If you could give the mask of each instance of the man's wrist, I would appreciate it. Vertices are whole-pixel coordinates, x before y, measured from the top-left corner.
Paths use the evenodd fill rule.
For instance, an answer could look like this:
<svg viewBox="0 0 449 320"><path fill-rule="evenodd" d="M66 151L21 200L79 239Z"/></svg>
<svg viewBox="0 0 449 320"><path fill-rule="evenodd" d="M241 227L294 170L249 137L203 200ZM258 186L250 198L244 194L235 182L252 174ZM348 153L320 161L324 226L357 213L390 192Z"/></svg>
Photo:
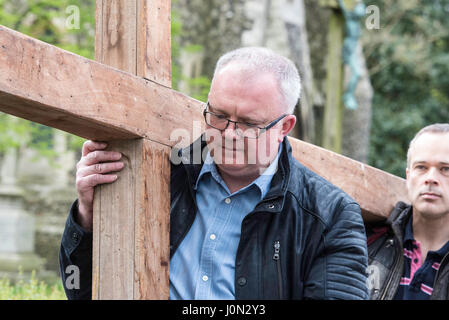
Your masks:
<svg viewBox="0 0 449 320"><path fill-rule="evenodd" d="M85 218L90 215L92 218L92 212L89 213L88 211L83 204L79 201L78 200L78 205L75 212L74 216L75 222L81 226L83 228L90 232L92 232L93 227L92 224L92 219Z"/></svg>

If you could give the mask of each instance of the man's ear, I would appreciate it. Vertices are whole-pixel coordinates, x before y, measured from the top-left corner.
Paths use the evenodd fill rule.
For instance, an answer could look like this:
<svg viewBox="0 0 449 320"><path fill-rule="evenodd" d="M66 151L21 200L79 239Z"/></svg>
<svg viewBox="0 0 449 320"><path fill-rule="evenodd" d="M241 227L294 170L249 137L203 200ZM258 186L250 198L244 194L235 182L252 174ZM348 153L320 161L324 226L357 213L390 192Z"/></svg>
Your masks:
<svg viewBox="0 0 449 320"><path fill-rule="evenodd" d="M408 167L406 169L406 187L408 191L409 189L409 179L410 171Z"/></svg>
<svg viewBox="0 0 449 320"><path fill-rule="evenodd" d="M296 123L296 116L294 115L287 115L283 120L282 127L280 132L281 136L278 138L280 139L279 142L282 142L285 136L287 136L294 127Z"/></svg>

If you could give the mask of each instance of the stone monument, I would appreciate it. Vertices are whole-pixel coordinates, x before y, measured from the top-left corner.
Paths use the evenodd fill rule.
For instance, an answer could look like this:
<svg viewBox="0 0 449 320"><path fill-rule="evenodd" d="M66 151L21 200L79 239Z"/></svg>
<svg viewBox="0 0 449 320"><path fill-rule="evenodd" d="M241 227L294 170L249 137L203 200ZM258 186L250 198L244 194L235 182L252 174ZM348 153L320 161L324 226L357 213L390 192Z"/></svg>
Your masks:
<svg viewBox="0 0 449 320"><path fill-rule="evenodd" d="M40 258L34 253L35 225L35 217L24 210L23 191L17 185L16 180L17 172L16 168L18 153L18 148L12 148L6 151L1 164L0 179L0 278L7 277L13 282L18 279L20 267L25 277L30 274L34 270L38 274L44 263L44 259Z"/></svg>

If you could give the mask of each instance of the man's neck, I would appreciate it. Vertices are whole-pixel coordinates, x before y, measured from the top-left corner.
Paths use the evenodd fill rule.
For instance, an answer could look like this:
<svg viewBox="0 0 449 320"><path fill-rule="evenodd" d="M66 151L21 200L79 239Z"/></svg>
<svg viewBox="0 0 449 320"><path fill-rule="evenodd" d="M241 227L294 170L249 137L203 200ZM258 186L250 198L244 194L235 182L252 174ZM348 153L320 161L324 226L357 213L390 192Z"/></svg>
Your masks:
<svg viewBox="0 0 449 320"><path fill-rule="evenodd" d="M246 167L239 170L233 170L231 167L228 171L223 165L217 165L218 172L228 188L231 194L249 185L265 172L265 170L271 166L281 152L278 146L278 152L273 155L266 165L257 164L247 165Z"/></svg>
<svg viewBox="0 0 449 320"><path fill-rule="evenodd" d="M254 170L249 171L244 174L230 174L225 171L218 168L218 170L222 178L229 190L231 194L249 185L260 176L261 172L260 168L255 167Z"/></svg>
<svg viewBox="0 0 449 320"><path fill-rule="evenodd" d="M449 241L449 214L446 215L438 219L431 219L424 217L418 213L414 213L413 218L413 234L415 239L420 242L421 246L422 256L423 260L425 259L428 251L436 251L440 249L445 243Z"/></svg>

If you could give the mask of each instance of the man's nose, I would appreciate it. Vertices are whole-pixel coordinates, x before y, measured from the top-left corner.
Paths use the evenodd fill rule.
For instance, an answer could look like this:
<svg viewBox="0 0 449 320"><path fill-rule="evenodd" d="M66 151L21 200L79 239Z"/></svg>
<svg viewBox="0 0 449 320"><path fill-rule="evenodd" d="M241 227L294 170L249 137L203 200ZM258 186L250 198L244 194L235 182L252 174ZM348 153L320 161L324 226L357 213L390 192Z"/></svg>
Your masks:
<svg viewBox="0 0 449 320"><path fill-rule="evenodd" d="M437 168L430 168L427 173L425 179L425 184L430 185L437 185L439 184L438 175L439 173Z"/></svg>
<svg viewBox="0 0 449 320"><path fill-rule="evenodd" d="M227 139L231 140L235 140L240 138L239 134L237 132L237 124L233 122L230 122L228 126L224 132L224 137Z"/></svg>

